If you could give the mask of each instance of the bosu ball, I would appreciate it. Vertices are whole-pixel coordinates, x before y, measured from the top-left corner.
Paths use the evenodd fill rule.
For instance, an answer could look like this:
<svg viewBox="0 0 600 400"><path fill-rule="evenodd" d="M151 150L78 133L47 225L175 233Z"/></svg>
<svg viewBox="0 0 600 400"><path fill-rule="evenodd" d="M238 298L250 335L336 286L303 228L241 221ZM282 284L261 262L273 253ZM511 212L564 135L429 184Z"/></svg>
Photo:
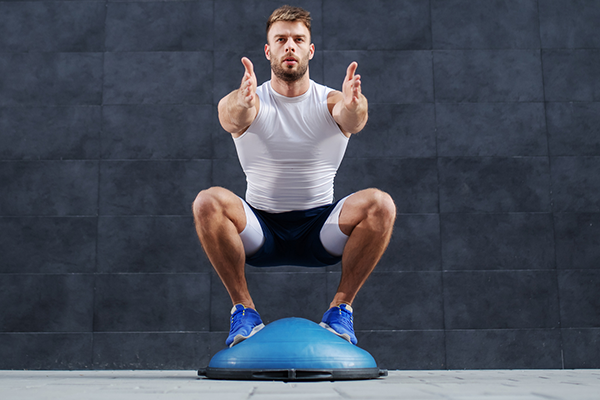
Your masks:
<svg viewBox="0 0 600 400"><path fill-rule="evenodd" d="M313 322L302 318L284 318L271 323L251 337L233 347L222 350L213 356L207 368L198 371L198 375L213 379L258 380L278 380L282 381L372 379L387 375L387 370L380 370L372 356L366 351L352 344Z"/></svg>

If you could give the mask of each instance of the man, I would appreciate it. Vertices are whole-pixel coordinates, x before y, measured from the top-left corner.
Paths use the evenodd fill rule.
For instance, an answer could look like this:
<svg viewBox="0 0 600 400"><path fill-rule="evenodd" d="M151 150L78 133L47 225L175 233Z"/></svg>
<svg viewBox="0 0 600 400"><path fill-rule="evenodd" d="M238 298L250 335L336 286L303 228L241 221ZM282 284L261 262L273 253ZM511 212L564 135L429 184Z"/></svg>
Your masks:
<svg viewBox="0 0 600 400"><path fill-rule="evenodd" d="M245 277L245 264L256 266L294 265L313 267L342 263L342 277L336 293L322 319L321 325L356 345L357 340L353 329L352 302L384 252L390 240L396 211L390 195L376 189L368 189L354 193L337 202L333 202L333 180L344 154L350 136L362 130L368 120L368 103L361 91L360 75L355 74L357 62L350 63L340 92L315 83L309 77L309 60L313 58L315 49L311 41L311 21L309 12L299 8L284 6L273 12L267 23L267 43L264 48L265 55L271 64L271 80L258 87L252 63L248 58L241 58L245 71L240 87L220 100L218 107L221 126L232 135L247 182L246 202L225 188L213 187L199 193L193 205L196 229L203 248L227 290L233 303L230 333L225 344L232 346L251 336L264 327L248 289Z"/></svg>

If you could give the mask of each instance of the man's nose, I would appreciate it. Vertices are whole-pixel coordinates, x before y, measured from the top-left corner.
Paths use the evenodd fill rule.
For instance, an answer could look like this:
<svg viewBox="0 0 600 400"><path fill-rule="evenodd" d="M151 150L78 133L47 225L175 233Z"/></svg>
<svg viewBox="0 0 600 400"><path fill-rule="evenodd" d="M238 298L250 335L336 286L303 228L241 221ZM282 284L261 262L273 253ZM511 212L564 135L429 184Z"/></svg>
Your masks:
<svg viewBox="0 0 600 400"><path fill-rule="evenodd" d="M293 38L289 38L287 42L286 43L286 49L285 47L286 52L289 51L295 52L295 43L293 40Z"/></svg>

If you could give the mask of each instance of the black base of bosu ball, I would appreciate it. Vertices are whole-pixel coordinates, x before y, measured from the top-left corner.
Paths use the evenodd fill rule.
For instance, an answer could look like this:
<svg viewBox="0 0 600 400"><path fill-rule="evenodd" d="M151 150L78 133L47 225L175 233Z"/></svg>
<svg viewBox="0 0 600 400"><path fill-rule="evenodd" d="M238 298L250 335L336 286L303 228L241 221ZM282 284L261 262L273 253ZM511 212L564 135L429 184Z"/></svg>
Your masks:
<svg viewBox="0 0 600 400"><path fill-rule="evenodd" d="M198 375L213 379L298 381L307 380L343 380L370 379L387 376L387 370L379 369L373 357L366 351L350 343L315 323L301 318L286 318L271 323L253 336L233 347L222 350L212 358L207 368L198 371Z"/></svg>

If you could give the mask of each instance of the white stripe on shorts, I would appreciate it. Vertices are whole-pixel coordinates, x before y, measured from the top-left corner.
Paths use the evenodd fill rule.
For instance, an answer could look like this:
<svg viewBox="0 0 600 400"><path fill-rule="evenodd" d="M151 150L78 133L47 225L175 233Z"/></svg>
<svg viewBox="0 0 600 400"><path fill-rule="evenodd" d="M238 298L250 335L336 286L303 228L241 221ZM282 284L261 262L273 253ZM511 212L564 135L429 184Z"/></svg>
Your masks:
<svg viewBox="0 0 600 400"><path fill-rule="evenodd" d="M349 196L346 196L337 203L336 206L327 219L320 232L320 239L323 246L329 253L335 256L341 256L345 247L347 241L349 237L342 232L339 226L339 217L344 203Z"/></svg>
<svg viewBox="0 0 600 400"><path fill-rule="evenodd" d="M250 256L256 253L261 248L265 241L265 238L260 224L256 216L244 199L240 198L244 208L246 216L246 226L240 234L240 237L243 243L246 256Z"/></svg>

